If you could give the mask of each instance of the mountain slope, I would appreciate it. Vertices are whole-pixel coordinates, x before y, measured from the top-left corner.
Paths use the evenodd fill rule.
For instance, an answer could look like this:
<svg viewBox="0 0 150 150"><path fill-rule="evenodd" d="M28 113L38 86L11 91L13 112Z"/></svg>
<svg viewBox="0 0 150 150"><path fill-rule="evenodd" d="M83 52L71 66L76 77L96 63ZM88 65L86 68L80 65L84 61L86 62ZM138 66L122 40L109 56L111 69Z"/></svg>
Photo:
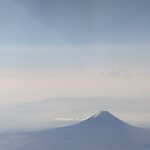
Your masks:
<svg viewBox="0 0 150 150"><path fill-rule="evenodd" d="M143 129L137 128L129 125L122 121L118 119L108 112L104 111L99 114L95 115L80 123L72 126L58 128L50 130L32 132L20 133L11 135L11 140L8 140L6 145L6 139L10 139L10 136L6 136L6 137L3 143L4 150L121 150L150 150L150 133Z"/></svg>

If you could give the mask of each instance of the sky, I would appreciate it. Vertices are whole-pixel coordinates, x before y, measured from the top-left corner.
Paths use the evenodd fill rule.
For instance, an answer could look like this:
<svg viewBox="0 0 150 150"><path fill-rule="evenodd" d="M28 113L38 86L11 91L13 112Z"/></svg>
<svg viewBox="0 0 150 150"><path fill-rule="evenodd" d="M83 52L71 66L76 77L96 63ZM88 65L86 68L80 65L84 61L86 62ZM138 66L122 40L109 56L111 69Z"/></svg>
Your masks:
<svg viewBox="0 0 150 150"><path fill-rule="evenodd" d="M110 98L109 102L117 105L113 98L128 98L128 103L130 106L130 98L145 98L150 98L150 44L150 32L149 28L150 24L150 0L91 0L51 0L1 0L0 3L0 87L0 104L21 103L30 102L43 100L56 97L73 97L77 98L88 97L105 97ZM145 107L150 104L150 101L142 102Z"/></svg>

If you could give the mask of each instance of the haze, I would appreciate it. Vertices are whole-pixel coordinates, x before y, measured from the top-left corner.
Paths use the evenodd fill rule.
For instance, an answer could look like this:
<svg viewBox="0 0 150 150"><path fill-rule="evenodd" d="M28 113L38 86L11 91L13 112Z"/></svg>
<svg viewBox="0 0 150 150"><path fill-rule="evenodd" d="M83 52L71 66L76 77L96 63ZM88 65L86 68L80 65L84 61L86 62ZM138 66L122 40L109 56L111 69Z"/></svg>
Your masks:
<svg viewBox="0 0 150 150"><path fill-rule="evenodd" d="M41 101L46 99L58 97L87 98L87 102L82 109L80 115L75 117L82 117L83 112L88 115L98 110L97 105L102 109L101 101L102 101L113 107L104 107L104 109L108 108L113 110L116 114L121 114L121 109L125 103L125 109L123 113L123 118L129 118L130 109L134 111L134 116L141 116L138 121L146 122L150 112L147 108L150 104L150 49L150 32L149 28L150 24L150 0L112 0L51 0L0 0L0 20L1 24L0 31L0 102L3 109L3 104L10 105L10 103L21 103ZM74 108L65 102L61 110ZM93 101L94 98L99 98L99 101ZM92 100L94 107L90 108ZM69 118L74 115L73 111ZM130 122L134 119L128 119ZM132 100L134 98L134 105ZM57 102L59 104L61 100ZM65 115L59 117L65 117ZM6 114L7 116L10 112Z"/></svg>

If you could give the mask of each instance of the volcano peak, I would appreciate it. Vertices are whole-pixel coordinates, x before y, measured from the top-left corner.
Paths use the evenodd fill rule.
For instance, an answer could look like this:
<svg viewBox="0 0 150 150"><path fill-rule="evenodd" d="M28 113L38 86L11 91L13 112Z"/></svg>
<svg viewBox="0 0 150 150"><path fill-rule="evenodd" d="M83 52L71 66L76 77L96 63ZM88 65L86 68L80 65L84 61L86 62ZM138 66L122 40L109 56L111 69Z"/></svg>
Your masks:
<svg viewBox="0 0 150 150"><path fill-rule="evenodd" d="M87 124L91 124L101 126L109 126L113 127L111 126L115 127L113 126L118 127L125 127L129 126L129 125L116 117L107 111L99 111L101 112L97 113L89 118L90 119L85 120L86 125Z"/></svg>
<svg viewBox="0 0 150 150"><path fill-rule="evenodd" d="M101 112L97 113L91 117L100 118L98 117L103 118L109 118L116 117L114 116L110 113L107 111L99 111Z"/></svg>

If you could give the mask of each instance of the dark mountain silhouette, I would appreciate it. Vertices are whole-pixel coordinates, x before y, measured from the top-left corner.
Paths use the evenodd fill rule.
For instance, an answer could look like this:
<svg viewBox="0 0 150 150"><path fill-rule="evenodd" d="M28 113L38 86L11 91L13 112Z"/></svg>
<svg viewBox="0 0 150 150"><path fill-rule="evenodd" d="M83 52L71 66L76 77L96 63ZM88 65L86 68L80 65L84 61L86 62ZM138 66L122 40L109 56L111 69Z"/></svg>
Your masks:
<svg viewBox="0 0 150 150"><path fill-rule="evenodd" d="M75 125L48 130L20 133L15 134L6 136L1 138L1 147L5 150L150 150L150 132L147 130L134 127L122 121L106 111L102 111L102 112L91 117L86 120Z"/></svg>

